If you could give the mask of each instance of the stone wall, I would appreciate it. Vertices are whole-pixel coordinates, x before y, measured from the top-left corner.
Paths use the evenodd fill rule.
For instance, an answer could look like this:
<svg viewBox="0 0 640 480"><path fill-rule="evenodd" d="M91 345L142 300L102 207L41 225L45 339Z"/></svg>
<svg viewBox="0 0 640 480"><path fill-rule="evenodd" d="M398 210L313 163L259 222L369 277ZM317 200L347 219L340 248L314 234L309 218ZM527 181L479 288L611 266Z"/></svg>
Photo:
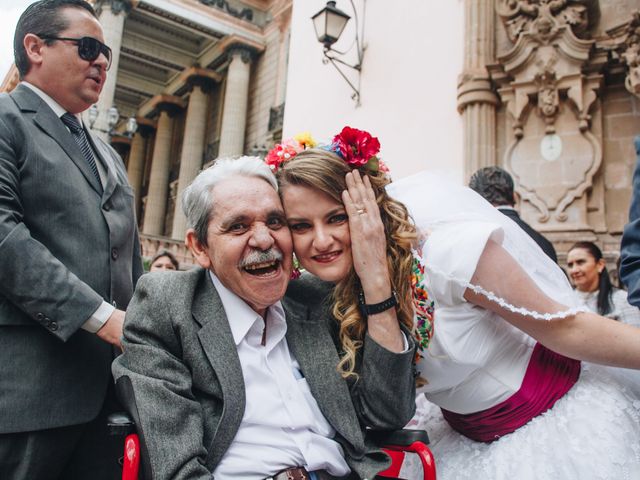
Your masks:
<svg viewBox="0 0 640 480"><path fill-rule="evenodd" d="M582 0L566 2L494 0L493 4L495 32L495 64L487 65L492 87L501 100L496 107L496 162L514 175L522 200L519 207L524 218L553 241L560 255L561 264L570 245L579 240L595 241L602 247L610 267L615 271L621 233L628 218L632 176L636 161L633 140L640 132L640 101L629 88L629 78L634 59L628 56L633 28L639 20L640 0ZM468 0L467 14L477 15L473 0ZM546 147L555 142L559 145L557 157Z"/></svg>

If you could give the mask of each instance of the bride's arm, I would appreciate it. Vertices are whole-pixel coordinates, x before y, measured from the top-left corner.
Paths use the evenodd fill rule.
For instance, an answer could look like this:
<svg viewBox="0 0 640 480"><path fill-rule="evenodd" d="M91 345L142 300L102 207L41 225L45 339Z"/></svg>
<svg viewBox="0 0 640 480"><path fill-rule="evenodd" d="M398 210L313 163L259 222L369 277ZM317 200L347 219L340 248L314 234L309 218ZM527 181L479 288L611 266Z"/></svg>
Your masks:
<svg viewBox="0 0 640 480"><path fill-rule="evenodd" d="M625 324L591 313L581 312L564 318L549 320L542 320L513 312L488 299L487 297L469 288L465 291L464 297L467 301L496 313L513 325L531 336L548 348L572 358L608 365L640 369L640 328ZM542 313L555 313L568 310L567 306L558 303L544 294L516 261L496 242L489 240L481 257L470 283L481 287L485 290L493 292L510 304L519 307L523 307L530 311Z"/></svg>
<svg viewBox="0 0 640 480"><path fill-rule="evenodd" d="M383 302L392 296L392 288L386 256L386 239L384 229L376 199L368 177L361 178L358 172L354 170L346 175L347 191L343 192L342 196L349 219L352 255L355 270L360 280L366 304L370 305ZM383 347L394 352L402 352L404 348L403 335L400 328L395 308L391 308L380 313L368 316L367 324L369 336Z"/></svg>

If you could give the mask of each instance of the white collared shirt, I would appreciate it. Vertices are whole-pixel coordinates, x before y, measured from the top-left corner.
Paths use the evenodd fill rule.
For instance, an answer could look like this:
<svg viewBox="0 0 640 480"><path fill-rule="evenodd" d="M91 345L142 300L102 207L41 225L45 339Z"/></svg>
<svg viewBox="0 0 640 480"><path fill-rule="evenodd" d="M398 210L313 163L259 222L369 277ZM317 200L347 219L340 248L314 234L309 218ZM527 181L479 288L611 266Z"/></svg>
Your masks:
<svg viewBox="0 0 640 480"><path fill-rule="evenodd" d="M235 294L226 288L214 274L210 272L211 278L223 304L237 349L243 374L246 394L246 404L244 414L236 436L214 472L215 479L226 479L261 480L289 467L304 466L308 471L325 470L335 476L343 476L350 472L340 445L333 438L336 433L321 412L300 370L298 362L290 353L285 336L287 328L284 311L280 301L268 308L265 316L267 320L266 345L261 345L265 323L263 319Z"/></svg>
<svg viewBox="0 0 640 480"><path fill-rule="evenodd" d="M115 310L114 306L104 300L98 308L80 328L94 334L104 325ZM20 82L39 96L53 111L58 118L62 117L67 111L49 95L34 85L25 81ZM96 164L102 182L104 187L104 178L107 176L101 161L96 160ZM81 124L83 124L81 115L75 114L76 117Z"/></svg>

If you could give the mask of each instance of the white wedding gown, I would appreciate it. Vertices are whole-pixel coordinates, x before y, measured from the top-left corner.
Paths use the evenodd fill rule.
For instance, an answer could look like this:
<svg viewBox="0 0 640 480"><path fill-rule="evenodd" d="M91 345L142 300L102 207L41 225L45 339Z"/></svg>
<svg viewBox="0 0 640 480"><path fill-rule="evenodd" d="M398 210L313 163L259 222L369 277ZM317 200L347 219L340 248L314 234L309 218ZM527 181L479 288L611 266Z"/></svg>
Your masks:
<svg viewBox="0 0 640 480"><path fill-rule="evenodd" d="M438 480L543 480L640 479L640 376L637 372L582 363L580 377L572 388L549 409L515 431L491 443L473 441L452 429L443 418L440 407L461 414L478 412L502 403L519 390L536 341L490 311L470 304L463 298L488 241L496 242L513 257L545 295L568 307L575 307L575 298L564 274L517 225L470 190L422 173L391 184L388 188L390 194L405 204L426 239L422 247L426 288L435 304L434 336L418 364L419 372L428 382L417 399L417 412L409 427L428 430L436 463ZM474 285L482 287L485 294L510 309L527 307L520 312L551 322L562 314L540 311L533 305L517 305L510 300L517 297L517 286L509 282L509 272L498 272L505 282L484 276L474 277ZM406 461L402 477L409 479L422 479L416 462Z"/></svg>

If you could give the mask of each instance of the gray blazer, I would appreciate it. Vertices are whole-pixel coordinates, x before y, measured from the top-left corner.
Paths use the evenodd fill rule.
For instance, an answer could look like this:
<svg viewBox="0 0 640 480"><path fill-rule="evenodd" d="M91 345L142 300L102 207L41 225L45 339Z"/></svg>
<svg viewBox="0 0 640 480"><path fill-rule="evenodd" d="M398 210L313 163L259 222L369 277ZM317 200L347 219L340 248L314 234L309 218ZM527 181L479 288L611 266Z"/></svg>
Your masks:
<svg viewBox="0 0 640 480"><path fill-rule="evenodd" d="M139 282L125 321L124 352L113 364L114 377L131 385L135 402L127 406L136 420L150 459L153 479L208 479L232 442L242 420L246 399L241 367L227 317L219 297L206 271L199 268L186 272L164 272L145 275ZM287 322L286 340L301 369L320 408L337 433L336 438L343 446L348 464L362 478L371 478L388 465L387 456L364 440L364 426L385 429L403 428L415 410L415 391L412 369L414 344L408 353L395 354L386 350L367 337L359 365L360 381L347 383L337 372L338 357L334 321L329 317L326 299L329 292L326 286L298 280L291 283L283 303Z"/></svg>
<svg viewBox="0 0 640 480"><path fill-rule="evenodd" d="M88 136L107 173L103 192L68 130L47 104L28 88L20 84L12 93L0 95L0 362L3 366L0 375L0 433L37 430L87 422L95 417L101 408L110 376L111 346L80 328L104 300L125 310L132 295L135 283L142 272L139 244L133 208L133 196L122 161L113 149L95 138Z"/></svg>

